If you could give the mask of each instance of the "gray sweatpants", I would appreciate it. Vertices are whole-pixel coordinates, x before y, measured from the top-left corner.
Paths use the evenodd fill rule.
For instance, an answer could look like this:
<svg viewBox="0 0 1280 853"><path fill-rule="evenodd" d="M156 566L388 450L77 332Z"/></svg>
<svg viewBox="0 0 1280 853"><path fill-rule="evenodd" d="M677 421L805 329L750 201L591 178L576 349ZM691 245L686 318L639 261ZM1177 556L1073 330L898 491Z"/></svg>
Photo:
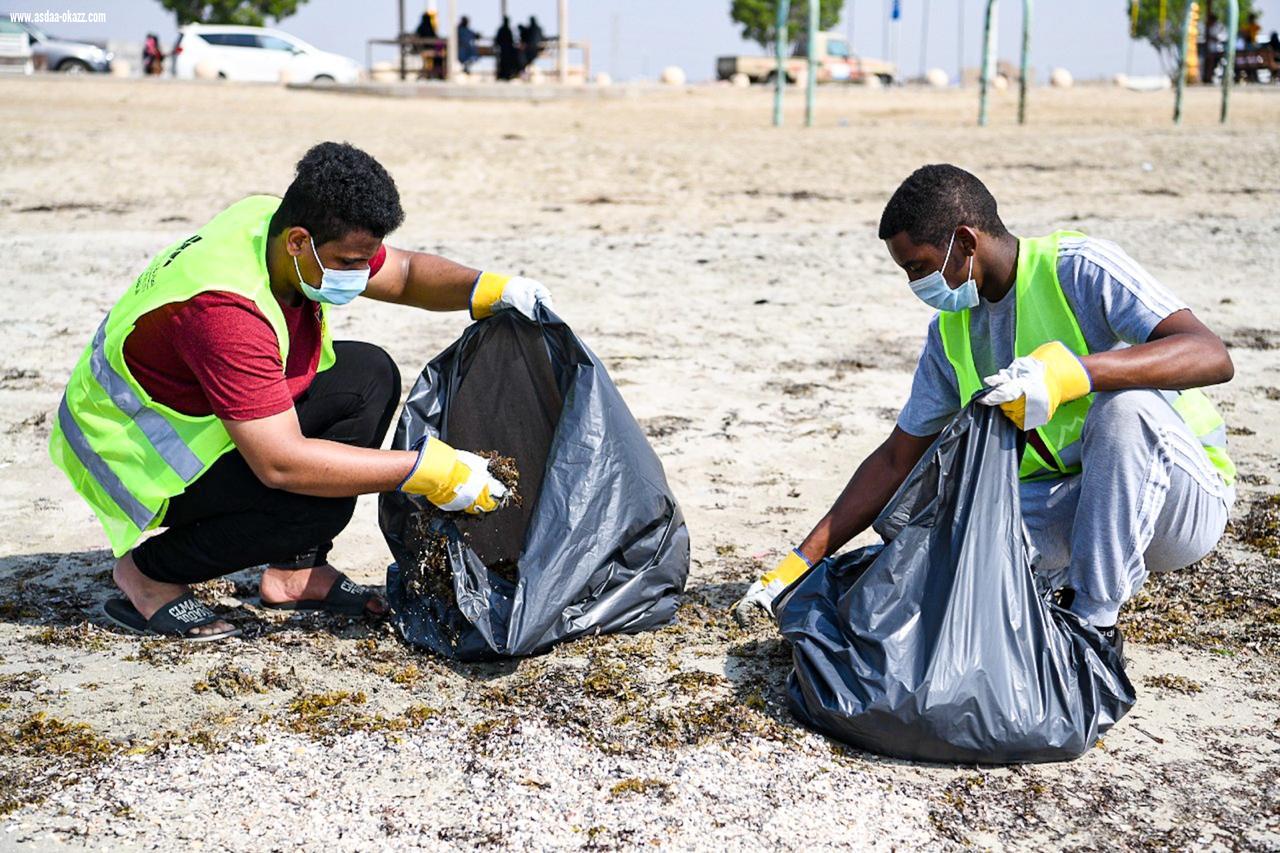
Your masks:
<svg viewBox="0 0 1280 853"><path fill-rule="evenodd" d="M1234 498L1234 490L1224 484L1194 435L1161 394L1153 389L1098 393L1086 419L1081 440L1082 474L1055 480L1026 483L1021 486L1022 511L1029 538L1039 554L1034 563L1036 573L1049 588L1072 587L1076 592L1071 610L1096 627L1114 625L1122 603L1135 594L1151 571L1166 571L1185 567L1207 555L1221 538Z"/></svg>

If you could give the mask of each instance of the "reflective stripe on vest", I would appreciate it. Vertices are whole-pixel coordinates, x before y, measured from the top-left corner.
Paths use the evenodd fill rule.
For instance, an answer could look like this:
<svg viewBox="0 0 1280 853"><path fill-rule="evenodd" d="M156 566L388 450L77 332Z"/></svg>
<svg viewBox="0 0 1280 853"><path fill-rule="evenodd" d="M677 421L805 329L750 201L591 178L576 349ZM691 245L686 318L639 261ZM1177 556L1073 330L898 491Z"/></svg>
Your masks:
<svg viewBox="0 0 1280 853"><path fill-rule="evenodd" d="M1227 452L1227 429L1225 421L1207 396L1199 389L1189 389L1181 392L1167 391L1161 392L1199 441L1210 461L1228 486L1233 485L1236 475L1236 467Z"/></svg>
<svg viewBox="0 0 1280 853"><path fill-rule="evenodd" d="M164 462L186 483L194 481L204 469L204 465L163 415L145 405L126 380L112 367L105 351L107 316L99 326L92 341L89 359L90 372L118 409L138 426ZM79 424L71 414L65 393L59 407L58 417L59 427L76 457L84 468L140 531L148 529L157 514L139 501L101 456L92 449Z"/></svg>
<svg viewBox="0 0 1280 853"><path fill-rule="evenodd" d="M64 394L58 410L58 425L66 442L82 465L139 530L146 530L157 515L137 500L106 462L91 448L80 426L71 413Z"/></svg>
<svg viewBox="0 0 1280 853"><path fill-rule="evenodd" d="M90 360L91 373L122 413L137 424L160 456L184 482L190 483L200 474L204 467L202 462L186 444L168 420L158 412L146 406L125 379L111 366L104 348L107 321L105 317L93 339Z"/></svg>

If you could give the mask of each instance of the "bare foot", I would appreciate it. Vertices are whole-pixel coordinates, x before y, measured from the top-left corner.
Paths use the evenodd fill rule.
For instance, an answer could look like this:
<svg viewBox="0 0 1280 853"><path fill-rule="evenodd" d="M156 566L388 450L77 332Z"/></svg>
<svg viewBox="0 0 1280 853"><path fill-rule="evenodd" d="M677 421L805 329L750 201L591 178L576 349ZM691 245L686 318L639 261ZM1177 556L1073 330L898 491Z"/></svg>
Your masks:
<svg viewBox="0 0 1280 853"><path fill-rule="evenodd" d="M146 619L150 619L160 608L189 591L189 586L159 582L145 576L138 568L130 552L119 559L113 570L113 579L116 585L126 596L137 611ZM235 628L223 619L206 625L190 629L187 635L202 636L226 632Z"/></svg>
<svg viewBox="0 0 1280 853"><path fill-rule="evenodd" d="M307 569L287 569L269 568L264 571L261 577L259 590L262 601L268 604L279 604L297 601L316 601L323 600L340 577L340 573L331 565L325 564ZM373 596L368 603L365 610L371 615L380 616L388 613L388 603L380 596Z"/></svg>

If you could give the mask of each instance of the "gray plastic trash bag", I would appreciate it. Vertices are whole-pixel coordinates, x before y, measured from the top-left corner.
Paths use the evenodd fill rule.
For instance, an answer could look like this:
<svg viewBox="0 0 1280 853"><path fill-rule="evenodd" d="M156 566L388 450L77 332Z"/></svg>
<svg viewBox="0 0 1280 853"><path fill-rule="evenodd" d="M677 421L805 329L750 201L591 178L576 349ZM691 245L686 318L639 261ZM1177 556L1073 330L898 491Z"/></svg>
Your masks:
<svg viewBox="0 0 1280 853"><path fill-rule="evenodd" d="M447 536L453 594L431 594L407 585L401 567L414 565L425 499L394 492L380 496L379 524L396 562L388 569L387 590L396 627L408 642L454 659L471 660L535 654L571 637L608 632L636 632L665 624L672 619L689 570L689 540L683 517L655 453L600 362L560 319L539 305L537 323L509 310L469 326L458 340L429 363L409 394L391 446L401 449L416 447L429 436L436 436L463 450L494 450L516 460L522 503L476 519L434 520L432 529Z"/></svg>
<svg viewBox="0 0 1280 853"><path fill-rule="evenodd" d="M1064 760L1080 756L1135 703L1134 692L1116 650L1095 631L1039 593L1030 567L1031 553L1024 536L1018 494L1019 433L996 408L971 403L935 442L873 525L886 543L823 561L786 592L775 608L781 630L793 647L794 668L788 683L790 708L803 724L868 751L909 759L966 763L1013 763Z"/></svg>

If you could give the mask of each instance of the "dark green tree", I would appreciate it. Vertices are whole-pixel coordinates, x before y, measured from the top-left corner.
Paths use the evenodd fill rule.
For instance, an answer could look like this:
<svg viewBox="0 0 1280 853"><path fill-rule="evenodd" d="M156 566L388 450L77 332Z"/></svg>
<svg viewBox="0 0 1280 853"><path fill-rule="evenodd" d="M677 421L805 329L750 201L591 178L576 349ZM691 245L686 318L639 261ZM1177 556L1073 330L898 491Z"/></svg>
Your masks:
<svg viewBox="0 0 1280 853"><path fill-rule="evenodd" d="M175 14L179 26L194 23L227 24L254 26L264 26L270 18L273 23L295 13L304 0L210 0L159 0L162 6Z"/></svg>
<svg viewBox="0 0 1280 853"><path fill-rule="evenodd" d="M742 27L741 34L744 39L756 42L768 50L775 42L776 0L731 0L730 18ZM789 41L794 41L803 36L807 26L808 0L792 0L789 21ZM832 28L839 22L844 0L820 0L819 11L819 29L824 30Z"/></svg>
<svg viewBox="0 0 1280 853"><path fill-rule="evenodd" d="M1136 25L1132 32L1133 37L1147 40L1157 51L1166 70L1172 75L1176 74L1180 56L1180 37L1183 17L1187 4L1184 0L1138 0L1138 11ZM1203 41L1208 25L1207 13L1211 11L1215 21L1226 23L1228 0L1200 0L1199 36ZM1253 0L1239 0L1239 19L1242 25L1255 10ZM1132 0L1126 0L1124 8L1132 22ZM1163 5L1165 12L1163 19L1160 13ZM1229 34L1233 39L1236 34Z"/></svg>

